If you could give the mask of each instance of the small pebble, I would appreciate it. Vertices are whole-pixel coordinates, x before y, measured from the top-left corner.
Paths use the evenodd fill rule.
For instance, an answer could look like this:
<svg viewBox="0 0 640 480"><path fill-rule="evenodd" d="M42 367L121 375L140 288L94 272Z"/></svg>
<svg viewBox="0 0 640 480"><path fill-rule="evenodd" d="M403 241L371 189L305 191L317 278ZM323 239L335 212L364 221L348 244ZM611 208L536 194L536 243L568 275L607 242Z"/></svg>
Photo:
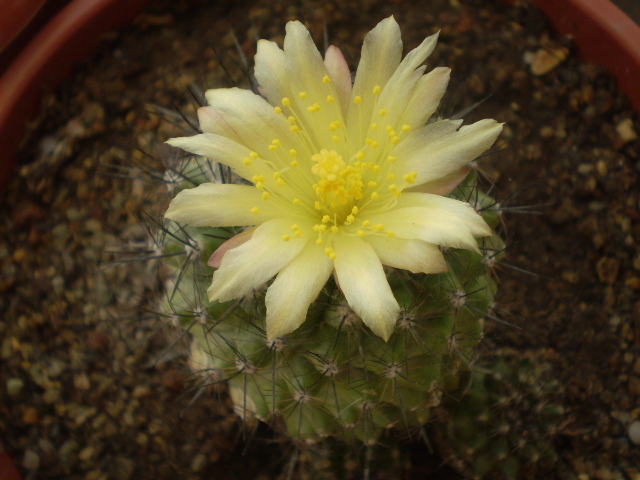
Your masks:
<svg viewBox="0 0 640 480"><path fill-rule="evenodd" d="M615 128L619 136L624 143L634 140L638 138L638 136L634 128L632 118L626 118L618 123Z"/></svg>
<svg viewBox="0 0 640 480"><path fill-rule="evenodd" d="M628 430L628 434L630 441L636 445L640 445L640 421L635 421L629 426Z"/></svg>
<svg viewBox="0 0 640 480"><path fill-rule="evenodd" d="M10 397L17 397L21 392L24 386L24 381L20 378L9 378L6 383L7 392Z"/></svg>
<svg viewBox="0 0 640 480"><path fill-rule="evenodd" d="M39 467L40 463L40 458L38 454L32 450L29 449L25 451L23 462L23 466L28 470L35 470Z"/></svg>

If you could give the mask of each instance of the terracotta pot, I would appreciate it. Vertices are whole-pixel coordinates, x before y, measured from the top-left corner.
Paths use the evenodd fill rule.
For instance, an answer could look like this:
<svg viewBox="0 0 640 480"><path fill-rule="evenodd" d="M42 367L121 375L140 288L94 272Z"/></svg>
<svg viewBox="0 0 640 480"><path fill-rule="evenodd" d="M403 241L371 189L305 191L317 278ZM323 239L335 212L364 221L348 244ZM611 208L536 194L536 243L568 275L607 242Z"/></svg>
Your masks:
<svg viewBox="0 0 640 480"><path fill-rule="evenodd" d="M547 15L556 29L563 34L570 34L575 40L581 57L588 61L600 64L610 70L618 78L618 86L629 98L635 109L640 111L640 26L632 21L628 16L609 0L533 0L536 5Z"/></svg>
<svg viewBox="0 0 640 480"><path fill-rule="evenodd" d="M19 33L27 26L43 5L46 0L0 0L0 10L3 14L0 18L0 52L4 50Z"/></svg>
<svg viewBox="0 0 640 480"><path fill-rule="evenodd" d="M14 169L17 149L24 132L24 125L37 111L44 86L52 86L68 72L72 63L88 53L96 37L109 29L127 22L148 0L73 0L39 32L4 73L0 81L0 186L4 184ZM620 88L628 95L635 108L640 111L640 89L637 82L640 77L640 28L608 0L533 0L549 16L554 26L562 33L573 35L581 55L587 60L597 62L608 68L617 76Z"/></svg>
<svg viewBox="0 0 640 480"><path fill-rule="evenodd" d="M24 133L25 123L34 116L40 104L42 94L45 86L51 87L68 75L74 62L86 55L91 49L99 35L117 26L125 24L150 0L73 0L52 19L27 45L3 73L0 82L0 185L4 184L10 176L15 165L17 149Z"/></svg>

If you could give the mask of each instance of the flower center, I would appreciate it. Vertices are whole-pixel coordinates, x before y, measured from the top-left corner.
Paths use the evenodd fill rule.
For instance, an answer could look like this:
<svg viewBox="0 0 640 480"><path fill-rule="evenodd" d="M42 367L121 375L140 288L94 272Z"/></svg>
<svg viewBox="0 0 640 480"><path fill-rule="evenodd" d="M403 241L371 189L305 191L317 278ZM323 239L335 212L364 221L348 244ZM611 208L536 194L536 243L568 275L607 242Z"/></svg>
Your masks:
<svg viewBox="0 0 640 480"><path fill-rule="evenodd" d="M328 210L342 217L354 201L362 198L362 191L364 184L360 170L354 166L346 164L340 154L333 150L322 149L319 154L315 154L311 158L315 163L311 169L312 173L321 178L312 186L324 210Z"/></svg>

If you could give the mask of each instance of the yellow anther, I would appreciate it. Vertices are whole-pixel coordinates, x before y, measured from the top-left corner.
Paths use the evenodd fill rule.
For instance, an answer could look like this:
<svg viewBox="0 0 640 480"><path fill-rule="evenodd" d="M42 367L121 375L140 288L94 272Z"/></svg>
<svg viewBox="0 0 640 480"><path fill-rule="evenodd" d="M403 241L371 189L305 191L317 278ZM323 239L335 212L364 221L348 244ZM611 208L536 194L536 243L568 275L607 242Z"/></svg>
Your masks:
<svg viewBox="0 0 640 480"><path fill-rule="evenodd" d="M290 125L290 131L296 133L301 129L296 125L292 125L291 127Z"/></svg>
<svg viewBox="0 0 640 480"><path fill-rule="evenodd" d="M405 124L402 126L402 130L405 132L406 132L410 131L411 127L407 124Z"/></svg>
<svg viewBox="0 0 640 480"><path fill-rule="evenodd" d="M336 143L338 143L340 141L340 137L336 135L332 136L332 141Z"/></svg>
<svg viewBox="0 0 640 480"><path fill-rule="evenodd" d="M314 208L317 210L323 210L323 207L321 202L317 201L314 204Z"/></svg>
<svg viewBox="0 0 640 480"><path fill-rule="evenodd" d="M332 260L336 258L336 254L335 253L331 248L327 247L326 249L325 247L325 252L328 257Z"/></svg>
<svg viewBox="0 0 640 480"><path fill-rule="evenodd" d="M395 175L394 173L390 173L387 175L387 179L389 180L393 180L395 179Z"/></svg>
<svg viewBox="0 0 640 480"><path fill-rule="evenodd" d="M359 237L364 237L365 235L365 231L363 230L357 230L357 232L356 232Z"/></svg>
<svg viewBox="0 0 640 480"><path fill-rule="evenodd" d="M296 160L294 160L290 162L291 166L293 167L297 167L299 164L300 163Z"/></svg>
<svg viewBox="0 0 640 480"><path fill-rule="evenodd" d="M377 224L370 227L375 231L384 231L386 227L382 224Z"/></svg>
<svg viewBox="0 0 640 480"><path fill-rule="evenodd" d="M303 91L299 92L299 98L302 99L306 99L307 97L307 93Z"/></svg>
<svg viewBox="0 0 640 480"><path fill-rule="evenodd" d="M292 124L296 124L297 121L295 117L293 116L289 116L288 119L289 123Z"/></svg>
<svg viewBox="0 0 640 480"><path fill-rule="evenodd" d="M258 207L254 207L251 210L250 209L251 213L255 214L259 213L259 211Z"/></svg>
<svg viewBox="0 0 640 480"><path fill-rule="evenodd" d="M331 231L334 233L338 233L339 229L339 227L335 225L334 224L331 228Z"/></svg>
<svg viewBox="0 0 640 480"><path fill-rule="evenodd" d="M277 185L281 187L285 186L286 184L282 178L279 178L277 181Z"/></svg>
<svg viewBox="0 0 640 480"><path fill-rule="evenodd" d="M379 194L377 192L373 192L371 195L371 199L374 200L378 200L379 198Z"/></svg>
<svg viewBox="0 0 640 480"><path fill-rule="evenodd" d="M276 171L276 172L273 173L273 178L277 180L278 179L281 177L281 173Z"/></svg>
<svg viewBox="0 0 640 480"><path fill-rule="evenodd" d="M301 229L300 228L298 224L293 224L291 227L291 228L293 231L297 231Z"/></svg>
<svg viewBox="0 0 640 480"><path fill-rule="evenodd" d="M395 237L395 233L393 231L389 230L387 232L387 237L391 238Z"/></svg>
<svg viewBox="0 0 640 480"><path fill-rule="evenodd" d="M377 148L379 144L379 142L375 140L373 140L370 145L373 148Z"/></svg>
<svg viewBox="0 0 640 480"><path fill-rule="evenodd" d="M291 104L290 99L288 97L284 97L282 100L282 105L286 107L289 107Z"/></svg>
<svg viewBox="0 0 640 480"><path fill-rule="evenodd" d="M285 234L284 236L283 234L282 240L286 242L287 242L292 238L289 235Z"/></svg>
<svg viewBox="0 0 640 480"><path fill-rule="evenodd" d="M281 146L281 141L279 139L275 139L270 142L274 145L279 146Z"/></svg>
<svg viewBox="0 0 640 480"><path fill-rule="evenodd" d="M245 166L249 166L252 165L252 160L247 157L243 159L243 163Z"/></svg>
<svg viewBox="0 0 640 480"><path fill-rule="evenodd" d="M400 140L398 136L394 136L391 141L394 145L398 143L399 141Z"/></svg>
<svg viewBox="0 0 640 480"><path fill-rule="evenodd" d="M375 131L378 130L379 127L377 123L372 123L370 126L371 129Z"/></svg>
<svg viewBox="0 0 640 480"><path fill-rule="evenodd" d="M327 84L331 82L331 78L327 75L325 75L322 80L323 80L323 83Z"/></svg>
<svg viewBox="0 0 640 480"><path fill-rule="evenodd" d="M361 160L363 159L365 155L364 152L360 151L355 155L356 159Z"/></svg>
<svg viewBox="0 0 640 480"><path fill-rule="evenodd" d="M274 151L277 150L277 145L272 145L274 144L270 145L269 144L269 149L270 151Z"/></svg>
<svg viewBox="0 0 640 480"><path fill-rule="evenodd" d="M369 227L371 224L372 223L368 220L365 220L362 224L363 227Z"/></svg>
<svg viewBox="0 0 640 480"><path fill-rule="evenodd" d="M278 106L277 105L274 109L274 111L276 114L280 114L282 113L282 109Z"/></svg>
<svg viewBox="0 0 640 480"><path fill-rule="evenodd" d="M331 95L328 95L326 99L327 103L330 103L331 104L335 102L335 98Z"/></svg>
<svg viewBox="0 0 640 480"><path fill-rule="evenodd" d="M346 218L345 224L350 224L354 222L355 220L355 216L353 215L348 215Z"/></svg>
<svg viewBox="0 0 640 480"><path fill-rule="evenodd" d="M316 244L318 245L322 245L323 243L323 239L320 237L319 236L316 240Z"/></svg>
<svg viewBox="0 0 640 480"><path fill-rule="evenodd" d="M385 109L381 109L379 112L380 117L384 117L387 113L387 110Z"/></svg>
<svg viewBox="0 0 640 480"><path fill-rule="evenodd" d="M341 124L339 121L332 121L329 126L330 130L335 131L339 128L340 128Z"/></svg>
<svg viewBox="0 0 640 480"><path fill-rule="evenodd" d="M369 181L367 185L368 187L373 188L377 186L377 182L373 181Z"/></svg>
<svg viewBox="0 0 640 480"><path fill-rule="evenodd" d="M297 152L295 149L291 149L290 151L289 149L289 155L294 157L297 156L298 153Z"/></svg>
<svg viewBox="0 0 640 480"><path fill-rule="evenodd" d="M356 96L354 99L354 103L357 104L361 104L362 100L361 96Z"/></svg>
<svg viewBox="0 0 640 480"><path fill-rule="evenodd" d="M372 168L372 169L375 173L379 173L381 169L382 168L378 165L374 165Z"/></svg>
<svg viewBox="0 0 640 480"><path fill-rule="evenodd" d="M358 208L357 206L353 206L352 209L352 214L354 215L358 214L359 209Z"/></svg>
<svg viewBox="0 0 640 480"><path fill-rule="evenodd" d="M257 153L255 152L250 152L249 156L253 159L257 159L259 157Z"/></svg>
<svg viewBox="0 0 640 480"><path fill-rule="evenodd" d="M265 179L263 175L254 175L252 178L252 182L254 183L263 182Z"/></svg>
<svg viewBox="0 0 640 480"><path fill-rule="evenodd" d="M262 199L265 200L269 200L270 196L269 192L263 192L262 195Z"/></svg>
<svg viewBox="0 0 640 480"><path fill-rule="evenodd" d="M373 94L377 95L380 94L381 90L381 87L378 85L376 85L373 89Z"/></svg>
<svg viewBox="0 0 640 480"><path fill-rule="evenodd" d="M306 108L309 113L314 113L320 110L321 108L319 104L315 103L314 104Z"/></svg>
<svg viewBox="0 0 640 480"><path fill-rule="evenodd" d="M388 125L390 124L386 125L385 129L387 133L391 134L390 132L394 131L393 130L393 129L392 125Z"/></svg>
<svg viewBox="0 0 640 480"><path fill-rule="evenodd" d="M397 158L392 156L389 156L388 159L389 163L393 163L392 164L396 162L397 160Z"/></svg>
<svg viewBox="0 0 640 480"><path fill-rule="evenodd" d="M292 203L294 203L292 204L297 206L301 204L301 202L298 198L294 198L292 202Z"/></svg>
<svg viewBox="0 0 640 480"><path fill-rule="evenodd" d="M302 231L298 230L296 232L295 230L294 236L296 237L300 237L302 235Z"/></svg>
<svg viewBox="0 0 640 480"><path fill-rule="evenodd" d="M265 188L263 182L260 182L260 181L256 183L255 186L257 189L262 191Z"/></svg>
<svg viewBox="0 0 640 480"><path fill-rule="evenodd" d="M414 171L410 173L403 176L406 183L410 184L415 183L417 176L417 172Z"/></svg>
<svg viewBox="0 0 640 480"><path fill-rule="evenodd" d="M331 221L331 217L328 215L324 215L322 218L322 222L325 223L327 223Z"/></svg>

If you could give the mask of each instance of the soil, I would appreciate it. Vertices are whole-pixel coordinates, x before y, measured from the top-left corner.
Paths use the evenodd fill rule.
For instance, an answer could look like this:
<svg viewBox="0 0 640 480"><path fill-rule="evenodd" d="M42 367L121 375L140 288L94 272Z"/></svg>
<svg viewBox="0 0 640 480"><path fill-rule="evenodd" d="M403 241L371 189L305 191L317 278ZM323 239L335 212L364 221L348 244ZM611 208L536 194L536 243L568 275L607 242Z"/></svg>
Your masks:
<svg viewBox="0 0 640 480"><path fill-rule="evenodd" d="M175 109L192 119L201 88L250 85L242 59L254 57L256 37L282 40L287 19L304 19L320 45L325 29L355 67L363 36L382 18L394 14L402 29L406 51L439 29L440 41L428 65L452 67L452 81L440 111L446 117L479 103L464 119L468 122L491 117L507 124L493 152L477 162L486 184L501 201L508 249L498 266L500 291L495 312L500 321L489 319L479 358L505 348L549 365L558 386L551 401L563 407L554 442L559 459L548 478L613 479L640 478L640 447L630 441L627 430L640 416L640 214L638 117L606 71L577 59L571 40L553 35L543 16L525 1L512 6L501 2L459 1L364 0L350 6L335 2L212 2L154 1L129 30L111 33L69 80L45 97L42 110L23 143L21 169L1 194L0 251L0 339L0 441L28 479L284 478L293 447L269 438L269 431L248 432L261 440L242 441L246 433L232 412L223 390L193 388L182 337L169 323L158 321L155 306L161 287L156 274L157 262L147 261L152 255L138 211L158 212L168 200L161 169L178 155L160 142L181 133ZM422 442L405 445L410 463L383 478L456 478ZM525 467L521 478L536 478L535 469Z"/></svg>

